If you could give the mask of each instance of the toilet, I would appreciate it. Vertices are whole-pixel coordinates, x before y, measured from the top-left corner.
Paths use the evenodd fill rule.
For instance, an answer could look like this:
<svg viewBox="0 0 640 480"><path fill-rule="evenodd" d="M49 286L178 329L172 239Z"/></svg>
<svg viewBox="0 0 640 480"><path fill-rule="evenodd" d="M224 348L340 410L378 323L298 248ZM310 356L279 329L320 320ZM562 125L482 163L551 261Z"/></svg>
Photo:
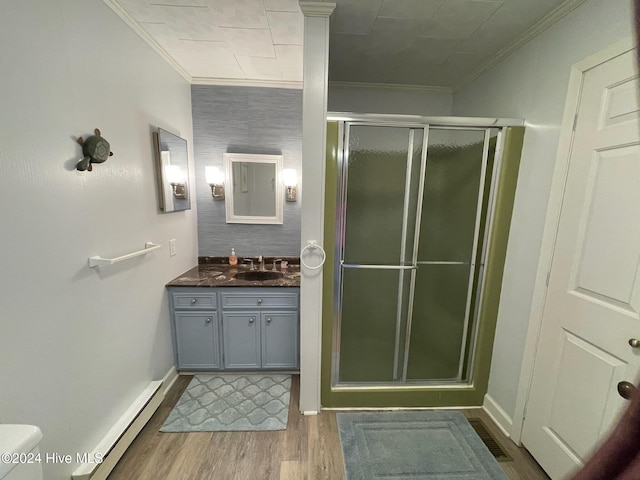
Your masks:
<svg viewBox="0 0 640 480"><path fill-rule="evenodd" d="M28 425L2 424L0 427L0 452L3 456L0 460L0 480L43 480L42 465L45 461L44 457L40 458L39 443L43 436L41 430L36 426Z"/></svg>

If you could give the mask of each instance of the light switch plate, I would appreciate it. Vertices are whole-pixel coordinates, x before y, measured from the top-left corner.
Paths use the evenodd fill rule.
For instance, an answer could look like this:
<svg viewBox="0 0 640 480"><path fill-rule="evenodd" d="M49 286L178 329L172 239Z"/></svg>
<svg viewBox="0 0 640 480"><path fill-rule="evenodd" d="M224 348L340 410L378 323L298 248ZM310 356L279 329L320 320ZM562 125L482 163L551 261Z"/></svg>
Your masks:
<svg viewBox="0 0 640 480"><path fill-rule="evenodd" d="M176 251L176 239L171 239L170 238L169 243L170 256L175 256L177 252Z"/></svg>

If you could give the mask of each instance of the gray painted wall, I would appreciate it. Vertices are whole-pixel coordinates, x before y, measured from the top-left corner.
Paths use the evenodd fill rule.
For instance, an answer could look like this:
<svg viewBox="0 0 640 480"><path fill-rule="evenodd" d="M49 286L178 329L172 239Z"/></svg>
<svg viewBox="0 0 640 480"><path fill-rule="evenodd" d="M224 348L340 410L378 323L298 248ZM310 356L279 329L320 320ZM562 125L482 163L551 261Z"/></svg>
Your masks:
<svg viewBox="0 0 640 480"><path fill-rule="evenodd" d="M284 225L261 225L227 224L225 218L225 202L212 199L210 186L205 182L205 166L217 166L223 171L223 153L277 154L283 156L284 168L295 168L301 184L302 152L302 90L245 87L193 85L192 90L192 103L197 213L199 256L228 256L233 246L238 256L253 256L261 254L272 256L297 256L300 248L300 217L303 192L298 188L298 202L284 202Z"/></svg>

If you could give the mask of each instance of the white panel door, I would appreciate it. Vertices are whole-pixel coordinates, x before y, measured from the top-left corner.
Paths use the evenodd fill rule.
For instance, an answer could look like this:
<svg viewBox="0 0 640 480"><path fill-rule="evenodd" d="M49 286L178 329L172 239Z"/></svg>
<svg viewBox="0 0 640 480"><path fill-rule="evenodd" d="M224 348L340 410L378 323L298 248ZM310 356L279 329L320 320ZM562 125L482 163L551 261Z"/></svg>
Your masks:
<svg viewBox="0 0 640 480"><path fill-rule="evenodd" d="M532 382L521 441L554 480L563 478L582 464L594 447L607 433L625 403L617 392L617 383L624 380L636 383L640 369L640 349L631 347L628 340L640 337L640 127L638 120L638 84L633 50L599 65L584 73L578 114L557 234Z"/></svg>

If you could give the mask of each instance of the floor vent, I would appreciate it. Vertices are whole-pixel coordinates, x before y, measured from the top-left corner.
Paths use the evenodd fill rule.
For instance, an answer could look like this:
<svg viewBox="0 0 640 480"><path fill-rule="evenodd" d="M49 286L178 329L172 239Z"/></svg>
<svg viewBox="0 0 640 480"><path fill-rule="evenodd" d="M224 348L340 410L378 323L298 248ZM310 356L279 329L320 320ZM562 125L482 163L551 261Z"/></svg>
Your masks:
<svg viewBox="0 0 640 480"><path fill-rule="evenodd" d="M512 461L512 458L507 454L487 428L480 418L469 418L467 420L497 461L502 462Z"/></svg>

